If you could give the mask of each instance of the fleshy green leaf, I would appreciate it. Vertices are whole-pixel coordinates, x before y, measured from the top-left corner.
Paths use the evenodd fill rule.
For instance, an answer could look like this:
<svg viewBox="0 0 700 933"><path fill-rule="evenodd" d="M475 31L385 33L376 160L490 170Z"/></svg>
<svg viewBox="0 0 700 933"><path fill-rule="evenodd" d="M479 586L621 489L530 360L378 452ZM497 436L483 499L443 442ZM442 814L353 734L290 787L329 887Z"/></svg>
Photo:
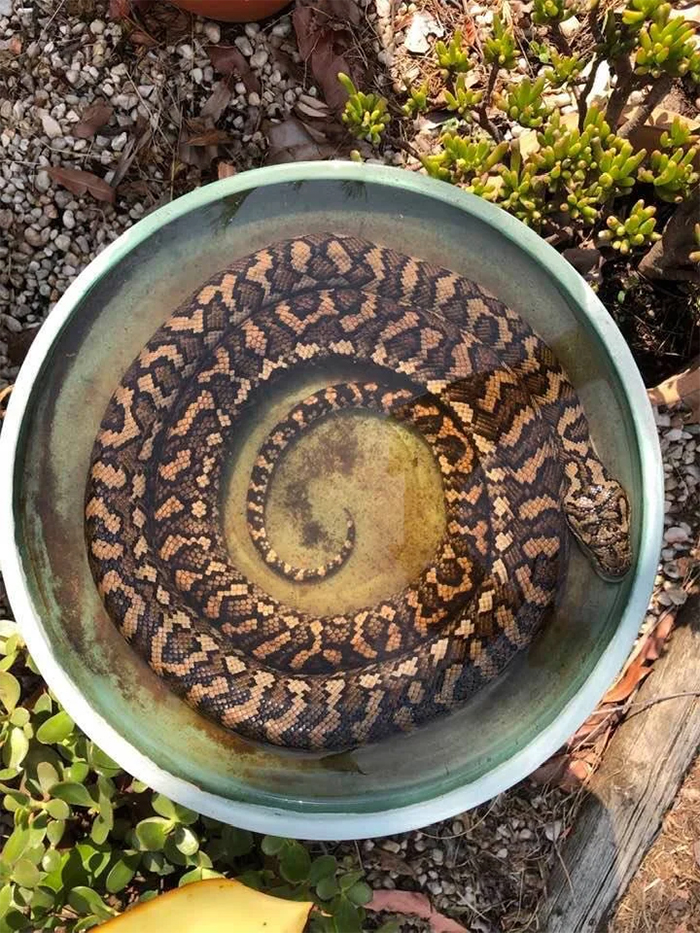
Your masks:
<svg viewBox="0 0 700 933"><path fill-rule="evenodd" d="M361 906L368 903L372 898L373 894L371 888L364 881L358 881L345 893L350 901L357 906Z"/></svg>
<svg viewBox="0 0 700 933"><path fill-rule="evenodd" d="M44 744L58 744L68 738L74 728L74 722L63 709L56 714L45 721L39 728L36 735L38 741Z"/></svg>
<svg viewBox="0 0 700 933"><path fill-rule="evenodd" d="M179 824L172 834L173 841L179 852L185 856L191 856L195 854L199 848L199 840L196 834L188 827Z"/></svg>
<svg viewBox="0 0 700 933"><path fill-rule="evenodd" d="M5 884L0 890L0 918L4 917L9 909L12 902L13 892L13 888L11 884Z"/></svg>
<svg viewBox="0 0 700 933"><path fill-rule="evenodd" d="M13 675L7 672L2 671L0 674L0 701L8 712L12 712L15 708L19 700L21 693L21 688L19 683Z"/></svg>
<svg viewBox="0 0 700 933"><path fill-rule="evenodd" d="M334 876L326 876L319 881L316 887L316 892L319 898L323 900L330 900L338 894L339 890L338 882Z"/></svg>
<svg viewBox="0 0 700 933"><path fill-rule="evenodd" d="M171 801L167 797L154 792L151 802L154 810L159 814L169 820L186 825L190 825L198 820L198 814L182 806Z"/></svg>
<svg viewBox="0 0 700 933"><path fill-rule="evenodd" d="M316 885L320 882L322 878L330 877L334 877L338 866L337 859L333 856L327 854L313 860L309 873L309 881L312 885Z"/></svg>
<svg viewBox="0 0 700 933"><path fill-rule="evenodd" d="M32 888L37 884L41 877L41 873L37 867L27 858L21 858L14 864L12 874L13 880L17 883L26 888Z"/></svg>
<svg viewBox="0 0 700 933"><path fill-rule="evenodd" d="M288 845L289 840L280 837L268 836L264 836L262 840L261 847L264 854L272 856L280 854L284 848Z"/></svg>
<svg viewBox="0 0 700 933"><path fill-rule="evenodd" d="M58 798L74 806L80 806L92 808L95 807L95 801L87 789L83 784L68 782L60 782L52 787L51 793L53 797Z"/></svg>
<svg viewBox="0 0 700 933"><path fill-rule="evenodd" d="M46 810L50 816L56 820L65 820L69 818L71 813L70 808L66 801L58 798L47 801Z"/></svg>
<svg viewBox="0 0 700 933"><path fill-rule="evenodd" d="M76 886L69 892L68 899L69 904L80 914L92 914L104 920L116 915L116 911L104 903L102 899L97 892L86 886Z"/></svg>
<svg viewBox="0 0 700 933"><path fill-rule="evenodd" d="M299 883L308 879L311 865L311 859L307 849L303 845L293 840L283 851L280 858L280 873L285 880L291 883Z"/></svg>
<svg viewBox="0 0 700 933"><path fill-rule="evenodd" d="M61 854L54 848L48 848L45 853L42 860L42 868L47 872L51 872L55 871L60 867L61 861Z"/></svg>
<svg viewBox="0 0 700 933"><path fill-rule="evenodd" d="M353 870L355 871L348 872L340 876L339 883L341 891L348 891L354 884L364 877L364 872L360 870Z"/></svg>
<svg viewBox="0 0 700 933"><path fill-rule="evenodd" d="M53 786L59 782L59 775L55 767L49 761L40 761L36 768L39 785L43 793L48 794Z"/></svg>
<svg viewBox="0 0 700 933"><path fill-rule="evenodd" d="M9 769L18 769L25 757L29 748L29 742L22 729L17 727L11 727L9 731L9 736L3 748L3 762Z"/></svg>
<svg viewBox="0 0 700 933"><path fill-rule="evenodd" d="M129 884L135 873L139 865L142 855L138 852L123 852L116 863L112 867L107 876L105 883L106 890L111 893L116 893L122 890Z"/></svg>
<svg viewBox="0 0 700 933"><path fill-rule="evenodd" d="M160 817L152 817L141 821L135 826L135 834L140 846L143 850L152 852L162 850L167 835L172 826L171 820Z"/></svg>
<svg viewBox="0 0 700 933"><path fill-rule="evenodd" d="M1 857L3 861L11 865L19 858L29 843L30 837L29 829L17 825L7 840L3 848Z"/></svg>
<svg viewBox="0 0 700 933"><path fill-rule="evenodd" d="M65 830L65 823L61 820L54 820L47 825L47 837L50 843L55 846L58 845L61 840Z"/></svg>
<svg viewBox="0 0 700 933"><path fill-rule="evenodd" d="M178 887L181 887L187 884L203 880L207 880L213 878L221 878L226 877L220 873L208 868L200 868L198 867L182 875L178 882Z"/></svg>

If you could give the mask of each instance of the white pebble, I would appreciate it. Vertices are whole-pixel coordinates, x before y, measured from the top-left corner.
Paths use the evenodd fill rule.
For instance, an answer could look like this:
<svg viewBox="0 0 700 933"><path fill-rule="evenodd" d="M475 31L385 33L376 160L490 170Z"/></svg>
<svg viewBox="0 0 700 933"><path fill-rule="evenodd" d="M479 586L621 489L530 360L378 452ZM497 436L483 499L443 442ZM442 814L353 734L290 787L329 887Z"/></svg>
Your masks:
<svg viewBox="0 0 700 933"><path fill-rule="evenodd" d="M37 172L35 179L35 185L37 189L42 192L46 192L51 186L51 180L49 174L44 169Z"/></svg>
<svg viewBox="0 0 700 933"><path fill-rule="evenodd" d="M239 36L235 38L234 42L238 49L247 57L253 56L253 48L247 36Z"/></svg>
<svg viewBox="0 0 700 933"><path fill-rule="evenodd" d="M269 56L268 51L261 49L251 56L250 63L253 68L261 68L267 63Z"/></svg>
<svg viewBox="0 0 700 933"><path fill-rule="evenodd" d="M51 140L62 136L62 131L58 122L48 113L43 113L41 116L42 125L45 133Z"/></svg>
<svg viewBox="0 0 700 933"><path fill-rule="evenodd" d="M687 532L681 527L677 526L673 526L664 531L664 539L667 543L674 544L684 543L688 541L689 537Z"/></svg>
<svg viewBox="0 0 700 933"><path fill-rule="evenodd" d="M258 23L247 23L245 26L245 32L248 37L252 38L256 36L260 31L260 27Z"/></svg>
<svg viewBox="0 0 700 933"><path fill-rule="evenodd" d="M128 137L126 132L124 132L113 138L111 145L112 150L116 152L121 152L124 148L127 142Z"/></svg>
<svg viewBox="0 0 700 933"><path fill-rule="evenodd" d="M63 214L63 225L68 229L73 229L76 224L74 213L70 210L65 210Z"/></svg>
<svg viewBox="0 0 700 933"><path fill-rule="evenodd" d="M254 92L251 92L248 97L248 105L256 107L261 105L261 99L258 93Z"/></svg>
<svg viewBox="0 0 700 933"><path fill-rule="evenodd" d="M220 42L221 34L220 26L216 23L212 22L206 22L204 25L204 32L207 38L211 43L216 44Z"/></svg>
<svg viewBox="0 0 700 933"><path fill-rule="evenodd" d="M105 28L105 23L101 20L97 19L90 23L89 30L95 35L100 35L104 32Z"/></svg>

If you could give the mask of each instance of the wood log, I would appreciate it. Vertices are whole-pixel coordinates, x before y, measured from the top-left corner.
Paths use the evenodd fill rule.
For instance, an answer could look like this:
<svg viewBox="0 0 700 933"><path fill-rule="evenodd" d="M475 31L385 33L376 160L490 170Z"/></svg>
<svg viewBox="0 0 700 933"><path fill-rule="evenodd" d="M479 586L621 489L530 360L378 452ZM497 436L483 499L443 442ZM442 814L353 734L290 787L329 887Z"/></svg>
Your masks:
<svg viewBox="0 0 700 933"><path fill-rule="evenodd" d="M685 774L700 746L700 597L696 594L681 608L667 653L655 663L653 672L641 687L626 720L621 724L606 751L601 764L591 780L588 795L577 816L572 834L563 844L559 865L555 865L548 886L548 893L539 914L540 928L548 933L589 933L602 927L629 882L659 830L665 812L672 803Z"/></svg>

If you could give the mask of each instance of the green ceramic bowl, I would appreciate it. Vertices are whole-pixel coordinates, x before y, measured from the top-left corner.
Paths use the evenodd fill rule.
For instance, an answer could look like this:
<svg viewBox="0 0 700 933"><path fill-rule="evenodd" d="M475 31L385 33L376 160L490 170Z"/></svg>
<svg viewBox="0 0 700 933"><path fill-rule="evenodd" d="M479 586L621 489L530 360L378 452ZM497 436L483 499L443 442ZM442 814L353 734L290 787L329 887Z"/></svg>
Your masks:
<svg viewBox="0 0 700 933"><path fill-rule="evenodd" d="M662 473L655 428L643 384L625 342L600 302L569 265L529 229L494 206L440 182L401 170L333 162L278 166L245 173L199 189L150 215L111 244L72 284L36 337L13 391L2 434L0 522L6 533L1 562L11 602L32 654L53 691L85 732L130 772L177 801L207 815L248 829L305 838L332 839L388 834L424 825L477 805L525 777L563 743L587 717L617 673L633 642L651 594L662 529ZM316 231L356 234L447 267L479 281L529 320L564 363L588 412L598 449L629 492L633 511L634 568L620 585L602 582L574 547L565 593L552 622L505 673L460 710L415 732L332 759L252 746L208 723L171 694L129 648L106 616L89 572L83 534L83 493L90 450L108 400L129 363L170 311L206 278L236 258L284 237Z"/></svg>

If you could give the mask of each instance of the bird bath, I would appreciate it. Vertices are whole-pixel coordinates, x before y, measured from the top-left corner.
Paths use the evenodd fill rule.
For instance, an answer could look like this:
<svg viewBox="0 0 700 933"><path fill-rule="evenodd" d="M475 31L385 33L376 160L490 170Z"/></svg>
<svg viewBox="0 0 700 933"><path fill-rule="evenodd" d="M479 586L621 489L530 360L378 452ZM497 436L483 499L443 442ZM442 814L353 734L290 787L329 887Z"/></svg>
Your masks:
<svg viewBox="0 0 700 933"><path fill-rule="evenodd" d="M662 530L662 473L654 423L644 387L625 342L602 305L574 270L533 232L498 208L438 181L396 169L331 162L278 166L248 172L201 188L144 218L102 253L72 284L35 339L14 388L0 441L0 515L6 536L1 563L11 604L35 660L52 690L82 729L127 770L179 803L222 821L261 832L315 839L359 838L413 829L473 807L519 781L553 753L583 722L612 681L633 644L652 589ZM507 670L460 709L411 733L335 756L287 751L246 742L207 721L174 696L126 644L106 615L91 576L84 540L83 499L90 452L105 408L124 371L158 326L200 283L238 258L286 237L325 231L362 237L449 268L478 282L523 316L556 352L584 403L598 451L628 491L632 508L633 568L620 584L604 583L574 546L563 596L551 620ZM429 462L418 463L415 477L401 477L396 507L413 511L435 483ZM227 541L241 538L240 517L232 506L225 514ZM422 561L421 540L409 539L406 560ZM242 488L235 470L229 485L234 497ZM255 447L256 437L241 440L241 450ZM390 440L382 458L391 463ZM310 388L299 384L296 397Z"/></svg>

